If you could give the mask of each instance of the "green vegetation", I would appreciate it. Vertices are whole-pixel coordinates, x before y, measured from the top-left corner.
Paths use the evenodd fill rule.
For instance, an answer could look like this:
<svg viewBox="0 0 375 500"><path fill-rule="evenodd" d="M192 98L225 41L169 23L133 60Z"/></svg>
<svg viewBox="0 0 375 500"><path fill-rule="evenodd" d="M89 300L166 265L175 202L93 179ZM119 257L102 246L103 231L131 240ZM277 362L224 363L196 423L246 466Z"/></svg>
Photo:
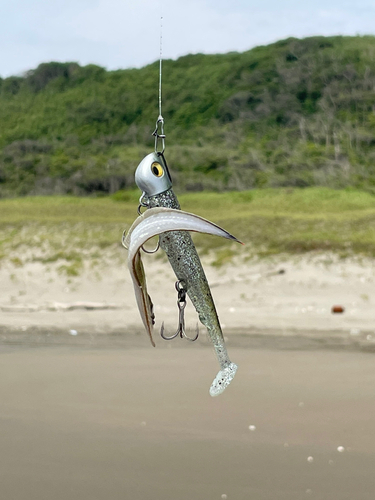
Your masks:
<svg viewBox="0 0 375 500"><path fill-rule="evenodd" d="M219 224L229 230L244 242L245 246L229 243L225 240L204 235L194 235L195 240L201 254L210 254L213 265L221 265L239 254L246 258L256 255L265 256L283 252L295 254L311 250L335 251L342 256L360 255L375 256L375 198L369 193L353 190L334 190L327 188L309 188L303 189L280 188L276 189L257 189L250 191L218 193L209 192L185 194L179 197L184 210L194 212ZM104 198L48 197L30 197L0 200L0 263L7 261L16 268L27 262L40 262L47 266L55 263L58 271L70 278L79 275L85 266L103 266L109 259L124 267L127 254L120 245L123 230L129 227L136 217L137 191L128 191Z"/></svg>
<svg viewBox="0 0 375 500"><path fill-rule="evenodd" d="M375 120L373 91L375 84L375 36L339 37L314 37L301 40L291 38L245 52L220 55L192 55L164 61L163 106L167 137L167 155L176 187L181 191L225 191L272 187L295 187L324 186L338 189L349 186L373 192L375 184ZM157 115L158 81L158 62L142 68L107 72L98 66L51 62L43 64L23 76L0 79L0 197L24 195L114 193L120 189L133 189L134 171L141 158L153 149L152 131Z"/></svg>

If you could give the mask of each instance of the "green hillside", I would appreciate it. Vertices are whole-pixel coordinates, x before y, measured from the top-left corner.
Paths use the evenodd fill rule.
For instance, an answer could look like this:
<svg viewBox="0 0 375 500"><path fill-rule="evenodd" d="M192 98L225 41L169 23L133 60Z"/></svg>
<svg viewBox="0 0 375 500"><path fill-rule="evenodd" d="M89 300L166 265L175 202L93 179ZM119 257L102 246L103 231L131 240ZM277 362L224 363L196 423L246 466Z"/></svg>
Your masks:
<svg viewBox="0 0 375 500"><path fill-rule="evenodd" d="M373 192L375 186L375 36L357 37L314 37L301 40L289 39L241 53L218 55L191 55L163 62L163 113L166 125L167 141L166 155L176 186L180 191L219 190L238 190L265 187L293 187L322 186L337 188L351 186ZM0 197L30 194L76 194L105 193L134 187L134 170L144 155L153 150L152 133L158 113L158 62L142 68L108 72L95 65L81 67L75 63L51 63L43 64L23 76L0 79Z"/></svg>

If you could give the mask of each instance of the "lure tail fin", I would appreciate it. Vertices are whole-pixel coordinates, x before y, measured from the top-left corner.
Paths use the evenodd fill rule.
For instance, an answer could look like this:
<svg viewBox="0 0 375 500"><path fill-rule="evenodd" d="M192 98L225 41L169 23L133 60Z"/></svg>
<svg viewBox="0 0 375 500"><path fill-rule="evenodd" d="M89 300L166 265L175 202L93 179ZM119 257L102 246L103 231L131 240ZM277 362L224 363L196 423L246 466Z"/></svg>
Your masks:
<svg viewBox="0 0 375 500"><path fill-rule="evenodd" d="M215 397L221 394L226 388L230 384L234 377L238 368L238 367L235 363L231 363L223 369L219 371L217 375L212 383L209 391L211 396Z"/></svg>

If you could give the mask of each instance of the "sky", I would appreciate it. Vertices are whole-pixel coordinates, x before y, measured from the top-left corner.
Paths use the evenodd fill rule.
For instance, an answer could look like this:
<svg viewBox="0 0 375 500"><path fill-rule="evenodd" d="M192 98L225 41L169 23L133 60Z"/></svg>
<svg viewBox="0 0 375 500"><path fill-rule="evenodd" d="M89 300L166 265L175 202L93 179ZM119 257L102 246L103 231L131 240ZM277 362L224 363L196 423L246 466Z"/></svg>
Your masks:
<svg viewBox="0 0 375 500"><path fill-rule="evenodd" d="M232 51L244 51L258 45L265 45L290 36L301 38L314 35L352 35L375 34L375 0L175 0L0 0L0 76L20 75L44 62L57 61L75 61L82 65L93 63L110 70L122 68L141 67L158 59L160 52L160 26L162 22L162 58L175 58L191 53L224 53Z"/></svg>

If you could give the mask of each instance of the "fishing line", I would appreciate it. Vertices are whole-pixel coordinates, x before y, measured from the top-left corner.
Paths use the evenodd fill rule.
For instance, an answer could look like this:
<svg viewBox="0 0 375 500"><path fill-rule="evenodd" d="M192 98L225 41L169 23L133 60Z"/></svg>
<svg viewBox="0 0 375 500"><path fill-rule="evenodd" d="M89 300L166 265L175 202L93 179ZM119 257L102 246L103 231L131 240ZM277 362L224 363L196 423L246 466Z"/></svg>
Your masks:
<svg viewBox="0 0 375 500"><path fill-rule="evenodd" d="M162 3L161 1L161 5L160 30L160 47L159 68L159 118L162 118L162 63L163 55L162 51L163 47L162 48L163 38L163 18Z"/></svg>
<svg viewBox="0 0 375 500"><path fill-rule="evenodd" d="M163 17L162 2L160 2L160 29L159 52L159 95L158 99L159 115L156 122L156 126L155 130L152 135L155 137L155 152L158 154L163 154L165 149L164 119L162 115L162 71L163 49L162 43L163 41Z"/></svg>

